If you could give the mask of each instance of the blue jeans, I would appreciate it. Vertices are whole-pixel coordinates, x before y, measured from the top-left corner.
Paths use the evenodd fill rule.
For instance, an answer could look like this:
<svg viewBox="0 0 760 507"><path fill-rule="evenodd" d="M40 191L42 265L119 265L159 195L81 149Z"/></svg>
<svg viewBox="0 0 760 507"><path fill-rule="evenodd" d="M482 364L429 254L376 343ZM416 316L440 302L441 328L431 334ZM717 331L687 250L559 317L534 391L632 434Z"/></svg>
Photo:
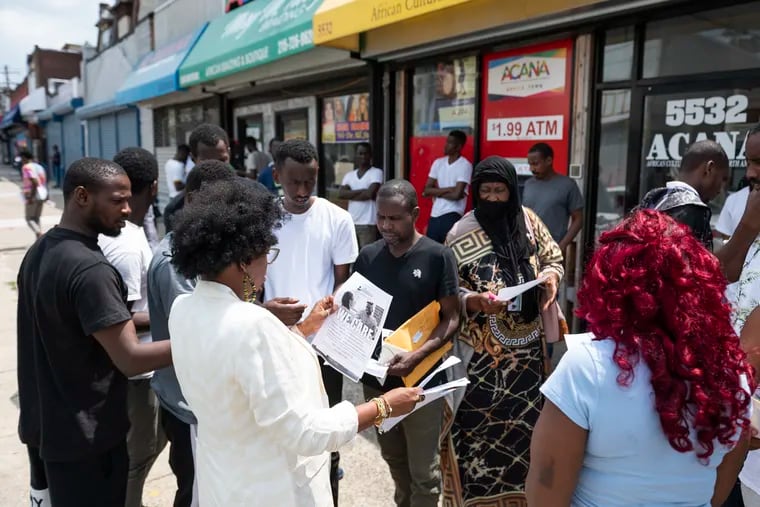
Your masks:
<svg viewBox="0 0 760 507"><path fill-rule="evenodd" d="M437 217L431 217L429 221L426 235L430 238L440 243L444 243L447 235L456 222L458 222L463 216L456 212L451 212Z"/></svg>

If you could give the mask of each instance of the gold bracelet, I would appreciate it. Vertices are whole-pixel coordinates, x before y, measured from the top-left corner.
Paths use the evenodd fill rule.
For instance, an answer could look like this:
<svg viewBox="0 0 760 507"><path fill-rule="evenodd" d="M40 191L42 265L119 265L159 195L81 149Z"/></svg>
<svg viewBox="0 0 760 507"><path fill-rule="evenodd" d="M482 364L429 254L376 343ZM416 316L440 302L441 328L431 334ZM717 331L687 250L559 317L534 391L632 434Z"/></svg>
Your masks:
<svg viewBox="0 0 760 507"><path fill-rule="evenodd" d="M387 414L386 418L390 418L392 415L392 408L383 395L382 395L378 398L380 398L385 406Z"/></svg>
<svg viewBox="0 0 760 507"><path fill-rule="evenodd" d="M377 397L370 400L372 402L376 405L378 413L374 420L374 426L379 427L382 423L387 418L389 414L387 408L387 403L381 397Z"/></svg>

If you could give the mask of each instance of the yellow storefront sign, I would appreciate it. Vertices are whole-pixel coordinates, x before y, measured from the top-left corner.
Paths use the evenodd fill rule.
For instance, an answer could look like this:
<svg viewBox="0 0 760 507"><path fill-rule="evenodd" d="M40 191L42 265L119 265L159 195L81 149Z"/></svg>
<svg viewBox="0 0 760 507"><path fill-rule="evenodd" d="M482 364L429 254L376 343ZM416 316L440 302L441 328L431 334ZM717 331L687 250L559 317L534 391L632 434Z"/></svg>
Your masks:
<svg viewBox="0 0 760 507"><path fill-rule="evenodd" d="M471 0L325 0L313 18L314 43L318 45L352 37L369 30L395 23L457 5L466 3Z"/></svg>

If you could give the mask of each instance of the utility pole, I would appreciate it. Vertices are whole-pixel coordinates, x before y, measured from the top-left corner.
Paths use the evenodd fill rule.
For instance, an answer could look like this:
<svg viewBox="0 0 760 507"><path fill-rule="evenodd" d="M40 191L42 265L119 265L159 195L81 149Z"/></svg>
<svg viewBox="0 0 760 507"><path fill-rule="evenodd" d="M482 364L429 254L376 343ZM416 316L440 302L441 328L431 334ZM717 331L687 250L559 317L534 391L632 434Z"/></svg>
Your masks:
<svg viewBox="0 0 760 507"><path fill-rule="evenodd" d="M9 69L8 65L4 65L2 73L2 86L0 86L0 96L4 95L7 99L8 103L10 103L10 97L12 89L11 76L13 74L18 74L18 72L13 71ZM0 109L7 104L0 103Z"/></svg>

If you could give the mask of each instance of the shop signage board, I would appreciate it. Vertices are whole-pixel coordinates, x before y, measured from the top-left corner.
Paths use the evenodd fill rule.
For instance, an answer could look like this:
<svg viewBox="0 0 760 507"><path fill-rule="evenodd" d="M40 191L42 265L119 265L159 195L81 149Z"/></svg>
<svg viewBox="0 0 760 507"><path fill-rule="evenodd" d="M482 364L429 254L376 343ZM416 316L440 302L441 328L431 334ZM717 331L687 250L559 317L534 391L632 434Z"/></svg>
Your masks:
<svg viewBox="0 0 760 507"><path fill-rule="evenodd" d="M322 0L259 0L246 4L211 22L199 41L192 50L180 69L179 76L180 86L186 87L220 78L314 48L313 39L312 18Z"/></svg>
<svg viewBox="0 0 760 507"><path fill-rule="evenodd" d="M573 39L567 39L525 48L514 49L485 56L483 60L483 95L481 127L481 158L496 155L506 157L516 164L524 162L531 145L540 142L547 142L555 151L554 166L559 173L567 174L569 147L569 131L571 104Z"/></svg>
<svg viewBox="0 0 760 507"><path fill-rule="evenodd" d="M361 33L370 30L416 17L449 7L465 3L472 0L325 0L313 20L316 44L321 44L344 37Z"/></svg>
<svg viewBox="0 0 760 507"><path fill-rule="evenodd" d="M322 132L321 137L322 143L347 143L368 142L370 138L369 132L370 128L369 93L361 93L325 98L323 102Z"/></svg>

